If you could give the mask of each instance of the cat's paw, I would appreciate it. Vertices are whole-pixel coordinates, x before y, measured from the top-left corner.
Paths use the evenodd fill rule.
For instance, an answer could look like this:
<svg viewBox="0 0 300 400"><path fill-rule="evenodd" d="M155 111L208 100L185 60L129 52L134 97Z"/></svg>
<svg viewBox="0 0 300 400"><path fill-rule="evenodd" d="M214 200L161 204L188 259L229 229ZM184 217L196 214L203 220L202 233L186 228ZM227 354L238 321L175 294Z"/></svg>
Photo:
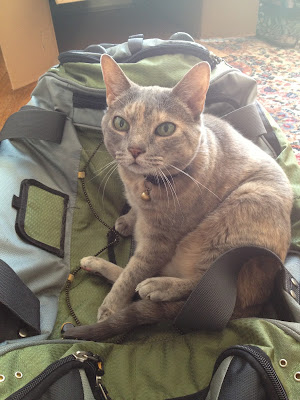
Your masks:
<svg viewBox="0 0 300 400"><path fill-rule="evenodd" d="M83 269L89 272L96 273L100 273L101 275L101 268L104 263L105 260L92 256L88 256L81 259L80 264L81 269Z"/></svg>
<svg viewBox="0 0 300 400"><path fill-rule="evenodd" d="M117 232L119 232L122 236L127 237L132 235L133 233L134 224L131 223L133 222L128 220L130 219L125 215L124 216L120 216L116 221L115 224L115 228Z"/></svg>
<svg viewBox="0 0 300 400"><path fill-rule="evenodd" d="M165 301L169 300L168 291L166 290L167 288L165 282L163 282L160 277L156 277L152 278L149 278L141 282L137 285L136 290L139 294L142 299L148 299L155 302L164 301Z"/></svg>

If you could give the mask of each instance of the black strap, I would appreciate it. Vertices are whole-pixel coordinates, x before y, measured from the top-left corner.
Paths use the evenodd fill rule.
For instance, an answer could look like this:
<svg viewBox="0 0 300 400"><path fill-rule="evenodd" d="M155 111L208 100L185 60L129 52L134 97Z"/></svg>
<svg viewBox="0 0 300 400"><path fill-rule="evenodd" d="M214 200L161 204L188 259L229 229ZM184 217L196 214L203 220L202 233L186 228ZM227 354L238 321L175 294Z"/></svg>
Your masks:
<svg viewBox="0 0 300 400"><path fill-rule="evenodd" d="M229 251L220 256L211 266L201 279L197 286L187 300L184 306L178 315L175 320L175 326L183 332L194 330L221 330L225 328L232 315L236 301L237 279L240 269L249 259L259 256L273 256L280 263L282 268L284 267L280 259L272 252L264 248L248 246L236 248Z"/></svg>
<svg viewBox="0 0 300 400"><path fill-rule="evenodd" d="M229 122L234 128L238 130L247 138L253 141L259 136L264 135L267 133L264 125L255 103L253 103L246 106L240 108L223 116L222 118Z"/></svg>
<svg viewBox="0 0 300 400"><path fill-rule="evenodd" d="M40 334L40 303L38 299L11 268L2 260L0 260L0 323L1 327L0 334L0 342L6 340L13 339Z"/></svg>
<svg viewBox="0 0 300 400"><path fill-rule="evenodd" d="M45 140L57 143L61 143L66 117L64 113L53 111L44 110L36 107L26 106L19 111L13 114L8 118L0 134L0 141L7 139L17 139L24 138Z"/></svg>

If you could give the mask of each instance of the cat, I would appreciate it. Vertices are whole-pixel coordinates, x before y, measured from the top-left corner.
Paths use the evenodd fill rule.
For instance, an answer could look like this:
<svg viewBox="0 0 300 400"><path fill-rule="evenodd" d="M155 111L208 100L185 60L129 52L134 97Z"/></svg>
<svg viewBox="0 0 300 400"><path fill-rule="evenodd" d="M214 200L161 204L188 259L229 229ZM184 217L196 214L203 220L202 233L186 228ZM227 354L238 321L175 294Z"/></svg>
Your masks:
<svg viewBox="0 0 300 400"><path fill-rule="evenodd" d="M107 55L102 55L101 62L103 76L106 87L108 108L102 122L104 142L108 151L117 162L119 174L124 184L126 198L131 208L129 213L116 219L115 229L123 236L134 235L136 246L135 252L124 269L100 258L86 257L81 260L81 268L101 275L114 284L98 311L98 324L72 328L65 333L65 337L99 341L127 331L136 326L175 318L185 301L214 260L231 248L248 245L265 247L277 254L284 262L290 243L290 218L293 196L287 177L274 160L223 120L203 112L210 79L210 66L205 61L195 65L174 88L142 87L129 80L114 60ZM257 257L243 265L237 282L237 298L232 318L258 316L271 293L279 266L272 257ZM141 300L132 301L136 291Z"/></svg>

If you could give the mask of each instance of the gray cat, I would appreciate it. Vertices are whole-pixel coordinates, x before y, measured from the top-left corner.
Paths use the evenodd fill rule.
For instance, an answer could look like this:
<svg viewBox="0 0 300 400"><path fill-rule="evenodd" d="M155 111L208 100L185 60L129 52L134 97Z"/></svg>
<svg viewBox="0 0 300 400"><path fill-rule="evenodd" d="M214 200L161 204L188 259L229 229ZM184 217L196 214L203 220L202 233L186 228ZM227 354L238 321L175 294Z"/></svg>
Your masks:
<svg viewBox="0 0 300 400"><path fill-rule="evenodd" d="M101 61L104 80L106 85L108 110L103 119L102 126L105 144L109 152L118 163L118 170L125 187L125 195L131 208L128 214L117 219L115 229L125 236L133 234L136 241L136 249L127 266L123 269L103 259L87 256L81 260L81 268L99 274L114 283L98 312L98 324L73 328L67 331L66 336L98 341L126 331L135 326L175 318L185 301L214 260L231 248L246 245L254 245L268 248L284 260L290 243L290 216L293 196L287 177L275 161L223 120L203 113L210 77L210 66L205 62L195 65L173 89L157 87L142 87L130 81L110 56L103 55ZM238 278L237 300L232 318L258 316L271 293L279 266L272 258L258 257L246 263L242 268ZM132 302L135 291L142 300Z"/></svg>

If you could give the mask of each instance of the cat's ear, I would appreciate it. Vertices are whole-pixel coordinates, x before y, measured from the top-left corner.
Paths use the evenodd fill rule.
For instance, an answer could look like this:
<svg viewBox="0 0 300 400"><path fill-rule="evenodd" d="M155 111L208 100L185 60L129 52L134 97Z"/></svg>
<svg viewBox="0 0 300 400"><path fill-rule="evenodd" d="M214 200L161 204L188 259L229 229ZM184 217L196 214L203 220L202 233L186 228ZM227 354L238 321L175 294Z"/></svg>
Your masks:
<svg viewBox="0 0 300 400"><path fill-rule="evenodd" d="M104 82L106 86L106 98L108 106L113 102L123 93L131 87L133 83L126 77L122 70L114 60L108 55L101 55L101 65Z"/></svg>
<svg viewBox="0 0 300 400"><path fill-rule="evenodd" d="M202 62L197 64L193 67L191 69L172 90L172 93L178 97L190 108L193 114L195 119L197 119L203 111L207 92L209 86L210 78L210 65L206 62Z"/></svg>

